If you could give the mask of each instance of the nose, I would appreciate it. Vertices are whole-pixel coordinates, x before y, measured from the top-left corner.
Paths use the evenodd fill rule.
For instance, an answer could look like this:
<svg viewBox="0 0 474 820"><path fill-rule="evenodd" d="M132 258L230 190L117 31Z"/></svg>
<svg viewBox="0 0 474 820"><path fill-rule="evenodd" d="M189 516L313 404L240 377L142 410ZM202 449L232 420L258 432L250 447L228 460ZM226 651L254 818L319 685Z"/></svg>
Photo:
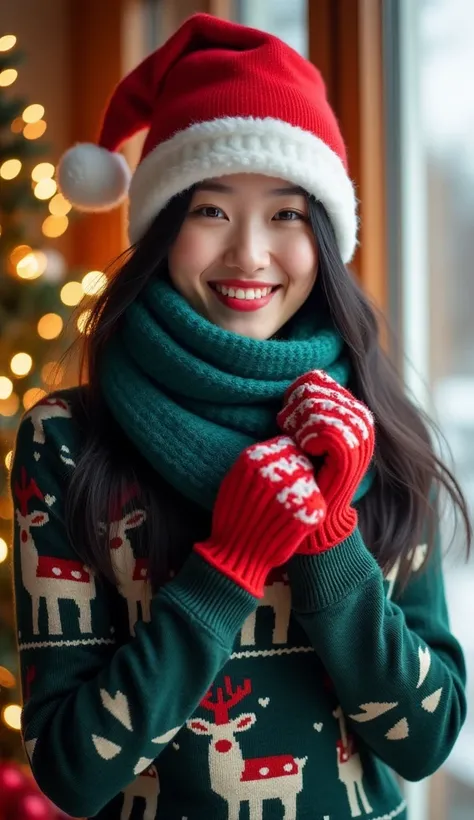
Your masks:
<svg viewBox="0 0 474 820"><path fill-rule="evenodd" d="M229 752L232 748L232 743L227 739L219 739L215 744L216 751L217 751L224 754Z"/></svg>
<svg viewBox="0 0 474 820"><path fill-rule="evenodd" d="M263 231L259 231L256 226L248 226L235 232L224 256L224 263L228 268L238 270L246 274L252 274L269 268L271 260L267 240Z"/></svg>

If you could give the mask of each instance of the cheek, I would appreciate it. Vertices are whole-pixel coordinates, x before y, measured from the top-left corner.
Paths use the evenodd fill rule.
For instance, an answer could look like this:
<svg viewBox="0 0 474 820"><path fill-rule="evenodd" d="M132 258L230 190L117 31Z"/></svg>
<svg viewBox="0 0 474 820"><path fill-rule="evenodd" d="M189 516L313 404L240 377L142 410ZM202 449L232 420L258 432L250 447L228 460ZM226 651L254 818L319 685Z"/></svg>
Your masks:
<svg viewBox="0 0 474 820"><path fill-rule="evenodd" d="M280 257L280 263L288 276L290 286L296 287L302 291L307 291L311 290L316 278L318 262L318 254L314 244L314 240L306 236L291 237L284 245Z"/></svg>
<svg viewBox="0 0 474 820"><path fill-rule="evenodd" d="M195 287L202 273L212 264L213 256L212 244L202 231L197 230L190 226L184 225L177 239L169 253L168 260L169 271L172 282L182 292L186 294Z"/></svg>
<svg viewBox="0 0 474 820"><path fill-rule="evenodd" d="M168 256L168 267L170 277L175 287L183 293L186 293L194 277L194 271L193 256L191 251L192 247L192 241L187 232L182 232L171 249Z"/></svg>

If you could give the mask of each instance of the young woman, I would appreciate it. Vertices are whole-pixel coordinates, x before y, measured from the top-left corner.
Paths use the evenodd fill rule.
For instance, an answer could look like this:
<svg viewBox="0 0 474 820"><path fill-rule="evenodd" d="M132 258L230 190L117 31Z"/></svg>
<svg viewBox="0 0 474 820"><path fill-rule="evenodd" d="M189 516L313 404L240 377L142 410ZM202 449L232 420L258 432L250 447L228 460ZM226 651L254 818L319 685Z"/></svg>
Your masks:
<svg viewBox="0 0 474 820"><path fill-rule="evenodd" d="M76 146L61 161L60 180L64 194L82 208L108 207L123 196L127 175L117 147L140 127L150 128L130 189L131 253L96 304L85 339L86 382L48 397L26 414L19 430L12 475L15 510L15 584L24 699L22 735L39 787L60 807L74 816L176 820L406 818L405 804L395 774L413 781L433 773L449 755L466 715L463 653L448 626L436 513L439 490L445 489L468 523L465 504L455 479L434 454L425 422L410 403L380 347L373 311L346 269L356 244L356 204L341 136L317 70L274 36L197 14L120 84L109 102L98 146Z"/></svg>

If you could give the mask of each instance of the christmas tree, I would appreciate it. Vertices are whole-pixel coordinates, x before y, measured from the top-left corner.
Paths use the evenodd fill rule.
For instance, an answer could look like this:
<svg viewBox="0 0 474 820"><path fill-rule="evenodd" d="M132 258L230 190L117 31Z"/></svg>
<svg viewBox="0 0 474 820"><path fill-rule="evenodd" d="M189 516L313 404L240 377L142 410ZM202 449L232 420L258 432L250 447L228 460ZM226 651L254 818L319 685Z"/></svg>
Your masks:
<svg viewBox="0 0 474 820"><path fill-rule="evenodd" d="M0 759L23 759L19 730L20 708L20 693L11 579L12 565L11 543L13 511L9 494L9 470L16 431L23 413L54 388L68 386L70 374L59 359L69 347L75 332L84 328L88 313L82 302L85 295L93 296L104 286L104 275L96 271L88 272L79 282L67 268L64 258L54 246L54 241L67 230L71 206L57 190L54 165L48 159L49 149L43 136L47 128L44 109L40 104L31 104L15 95L14 86L22 61L14 35L0 36ZM72 310L81 302L82 311L73 322Z"/></svg>

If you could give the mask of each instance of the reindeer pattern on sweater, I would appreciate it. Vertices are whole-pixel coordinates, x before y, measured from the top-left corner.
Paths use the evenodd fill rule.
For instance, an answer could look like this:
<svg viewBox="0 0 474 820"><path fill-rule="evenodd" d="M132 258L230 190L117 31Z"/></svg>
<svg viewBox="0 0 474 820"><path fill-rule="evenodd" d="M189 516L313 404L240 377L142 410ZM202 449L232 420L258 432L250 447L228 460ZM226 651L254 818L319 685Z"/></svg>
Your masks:
<svg viewBox="0 0 474 820"><path fill-rule="evenodd" d="M194 659L188 636L179 632L187 617L185 572L171 573L160 618L154 616L147 561L134 551L134 534L146 521L146 510L139 507L133 487L115 502L108 539L116 581L115 589L106 589L64 541L63 499L65 481L74 469L80 443L73 434L74 418L67 392L43 400L24 417L11 477L16 519L16 580L25 707L23 725L25 747L41 784L41 747L52 753L41 729L54 712L43 691L52 681L47 659L60 658L66 677L70 671L73 691L78 691L88 667L95 672L89 692L91 716L81 721L81 740L104 777L116 777L116 790L108 795L120 820L129 820L138 807L143 819L216 817L220 820L291 820L295 817L337 820L355 817L388 820L405 817L405 804L389 767L379 757L369 743L373 735L382 749L409 744L418 711L423 722L448 706L442 702L454 689L425 640L414 638L410 674L397 698L371 684L371 676L351 697L347 696L357 672L350 657L341 658L336 676L331 658L324 664L325 645L320 654L304 616L297 617L292 607L294 580L289 566L277 569L268 577L264 597L258 602L238 589L240 618L219 659L208 660L207 635L200 636ZM181 710L170 697L156 707L150 697L149 657L130 667L119 656L140 651L152 629L155 649L169 640L175 651L173 663L186 677L175 676L188 706ZM193 668L196 679L205 663L216 672L202 689L184 674ZM380 584L388 608L396 585L396 569ZM425 544L412 555L415 572L421 571L426 555ZM203 632L215 631L213 641L225 644L214 622L200 624ZM43 470L48 446L55 455L55 469ZM193 575L210 571L194 556ZM198 630L202 614L194 617L192 628Z"/></svg>

